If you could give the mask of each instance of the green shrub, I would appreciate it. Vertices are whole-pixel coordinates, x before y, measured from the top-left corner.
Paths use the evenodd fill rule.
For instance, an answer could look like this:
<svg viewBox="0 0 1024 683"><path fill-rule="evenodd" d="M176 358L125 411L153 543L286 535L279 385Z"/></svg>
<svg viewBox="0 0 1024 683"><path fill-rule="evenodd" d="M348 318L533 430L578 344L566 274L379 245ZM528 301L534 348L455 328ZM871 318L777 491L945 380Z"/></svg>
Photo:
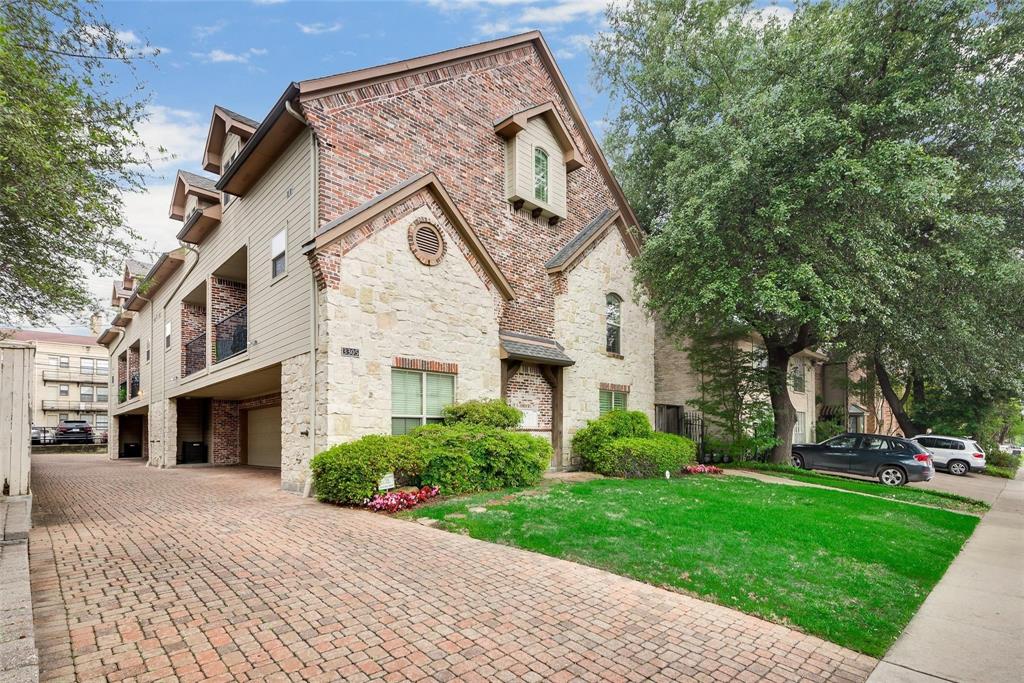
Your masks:
<svg viewBox="0 0 1024 683"><path fill-rule="evenodd" d="M643 438L651 436L654 432L645 414L638 411L611 411L595 420L590 420L587 425L576 432L572 440L572 450L579 457L583 470L596 471L593 464L602 448L616 438L635 437Z"/></svg>
<svg viewBox="0 0 1024 683"><path fill-rule="evenodd" d="M442 411L446 425L462 424L472 424L483 425L503 429L514 429L520 424L523 416L522 412L516 408L509 405L503 400L499 399L491 400L475 400L447 406Z"/></svg>
<svg viewBox="0 0 1024 683"><path fill-rule="evenodd" d="M696 446L692 440L677 435L661 433L655 433L646 437L622 437L614 439L603 446L592 461L593 471L608 476L631 478L646 478L662 476L664 472L678 473L682 468L695 462Z"/></svg>
<svg viewBox="0 0 1024 683"><path fill-rule="evenodd" d="M550 461L551 445L543 439L523 433L509 431L478 424L457 424L453 425L428 425L414 430L409 436L426 463L422 477L422 484L440 487L443 494L448 495L499 488L532 486L538 483Z"/></svg>
<svg viewBox="0 0 1024 683"><path fill-rule="evenodd" d="M376 493L381 477L394 470L396 476L419 477L423 467L422 453L416 448L408 437L371 435L354 441L337 445L315 456L311 464L317 499L326 502L359 504Z"/></svg>

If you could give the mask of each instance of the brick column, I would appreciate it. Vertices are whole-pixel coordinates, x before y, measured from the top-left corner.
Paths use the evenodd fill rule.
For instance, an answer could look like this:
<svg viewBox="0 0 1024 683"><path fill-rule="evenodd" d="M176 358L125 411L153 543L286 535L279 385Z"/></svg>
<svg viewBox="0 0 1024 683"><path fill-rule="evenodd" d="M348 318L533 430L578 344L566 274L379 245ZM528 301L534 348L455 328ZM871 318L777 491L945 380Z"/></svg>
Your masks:
<svg viewBox="0 0 1024 683"><path fill-rule="evenodd" d="M229 465L240 464L240 420L239 401L213 399L210 403L211 414L210 419L211 430L210 463L216 465Z"/></svg>

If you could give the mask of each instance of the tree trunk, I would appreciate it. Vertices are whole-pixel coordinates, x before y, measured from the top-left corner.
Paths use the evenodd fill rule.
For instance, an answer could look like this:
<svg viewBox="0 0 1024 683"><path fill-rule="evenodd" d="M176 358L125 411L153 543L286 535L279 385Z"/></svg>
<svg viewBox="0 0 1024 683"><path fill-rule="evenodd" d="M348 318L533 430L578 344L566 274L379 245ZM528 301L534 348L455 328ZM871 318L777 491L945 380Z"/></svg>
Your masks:
<svg viewBox="0 0 1024 683"><path fill-rule="evenodd" d="M766 341L767 363L769 371L768 386L774 419L774 427L777 443L770 456L771 463L787 464L791 461L793 438L793 430L796 423L796 412L789 395L788 386L788 372L789 360L793 354L785 346L771 344Z"/></svg>
<svg viewBox="0 0 1024 683"><path fill-rule="evenodd" d="M924 431L921 427L912 420L904 407L904 403L894 391L890 375L876 355L873 360L876 377L883 396L890 408L904 436L908 438L918 435ZM921 389L923 390L923 383Z"/></svg>

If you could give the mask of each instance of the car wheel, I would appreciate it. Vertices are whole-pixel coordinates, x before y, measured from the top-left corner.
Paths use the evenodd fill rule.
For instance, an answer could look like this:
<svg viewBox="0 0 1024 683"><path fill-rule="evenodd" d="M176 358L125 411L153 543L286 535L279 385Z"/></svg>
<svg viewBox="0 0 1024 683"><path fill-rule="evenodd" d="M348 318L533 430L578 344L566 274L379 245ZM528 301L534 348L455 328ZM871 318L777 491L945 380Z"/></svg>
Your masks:
<svg viewBox="0 0 1024 683"><path fill-rule="evenodd" d="M947 465L947 469L949 473L958 476L965 476L969 471L969 465L963 461L957 460L952 460Z"/></svg>
<svg viewBox="0 0 1024 683"><path fill-rule="evenodd" d="M802 456L798 453L792 453L791 458L791 462L792 466L800 469L804 469L804 461Z"/></svg>
<svg viewBox="0 0 1024 683"><path fill-rule="evenodd" d="M885 466L879 473L878 478L881 483L888 486L903 486L906 482L906 476L901 468L894 466Z"/></svg>

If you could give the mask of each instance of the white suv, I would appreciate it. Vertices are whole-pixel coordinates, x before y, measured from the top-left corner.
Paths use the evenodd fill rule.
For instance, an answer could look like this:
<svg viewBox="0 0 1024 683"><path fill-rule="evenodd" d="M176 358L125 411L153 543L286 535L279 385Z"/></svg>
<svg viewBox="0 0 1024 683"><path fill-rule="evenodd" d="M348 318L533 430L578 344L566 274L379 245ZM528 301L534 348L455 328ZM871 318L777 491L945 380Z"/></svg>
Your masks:
<svg viewBox="0 0 1024 683"><path fill-rule="evenodd" d="M935 467L941 469L958 476L962 476L971 471L981 471L985 469L986 462L984 450L973 440L961 438L928 434L915 437L911 440L924 447L932 454Z"/></svg>

